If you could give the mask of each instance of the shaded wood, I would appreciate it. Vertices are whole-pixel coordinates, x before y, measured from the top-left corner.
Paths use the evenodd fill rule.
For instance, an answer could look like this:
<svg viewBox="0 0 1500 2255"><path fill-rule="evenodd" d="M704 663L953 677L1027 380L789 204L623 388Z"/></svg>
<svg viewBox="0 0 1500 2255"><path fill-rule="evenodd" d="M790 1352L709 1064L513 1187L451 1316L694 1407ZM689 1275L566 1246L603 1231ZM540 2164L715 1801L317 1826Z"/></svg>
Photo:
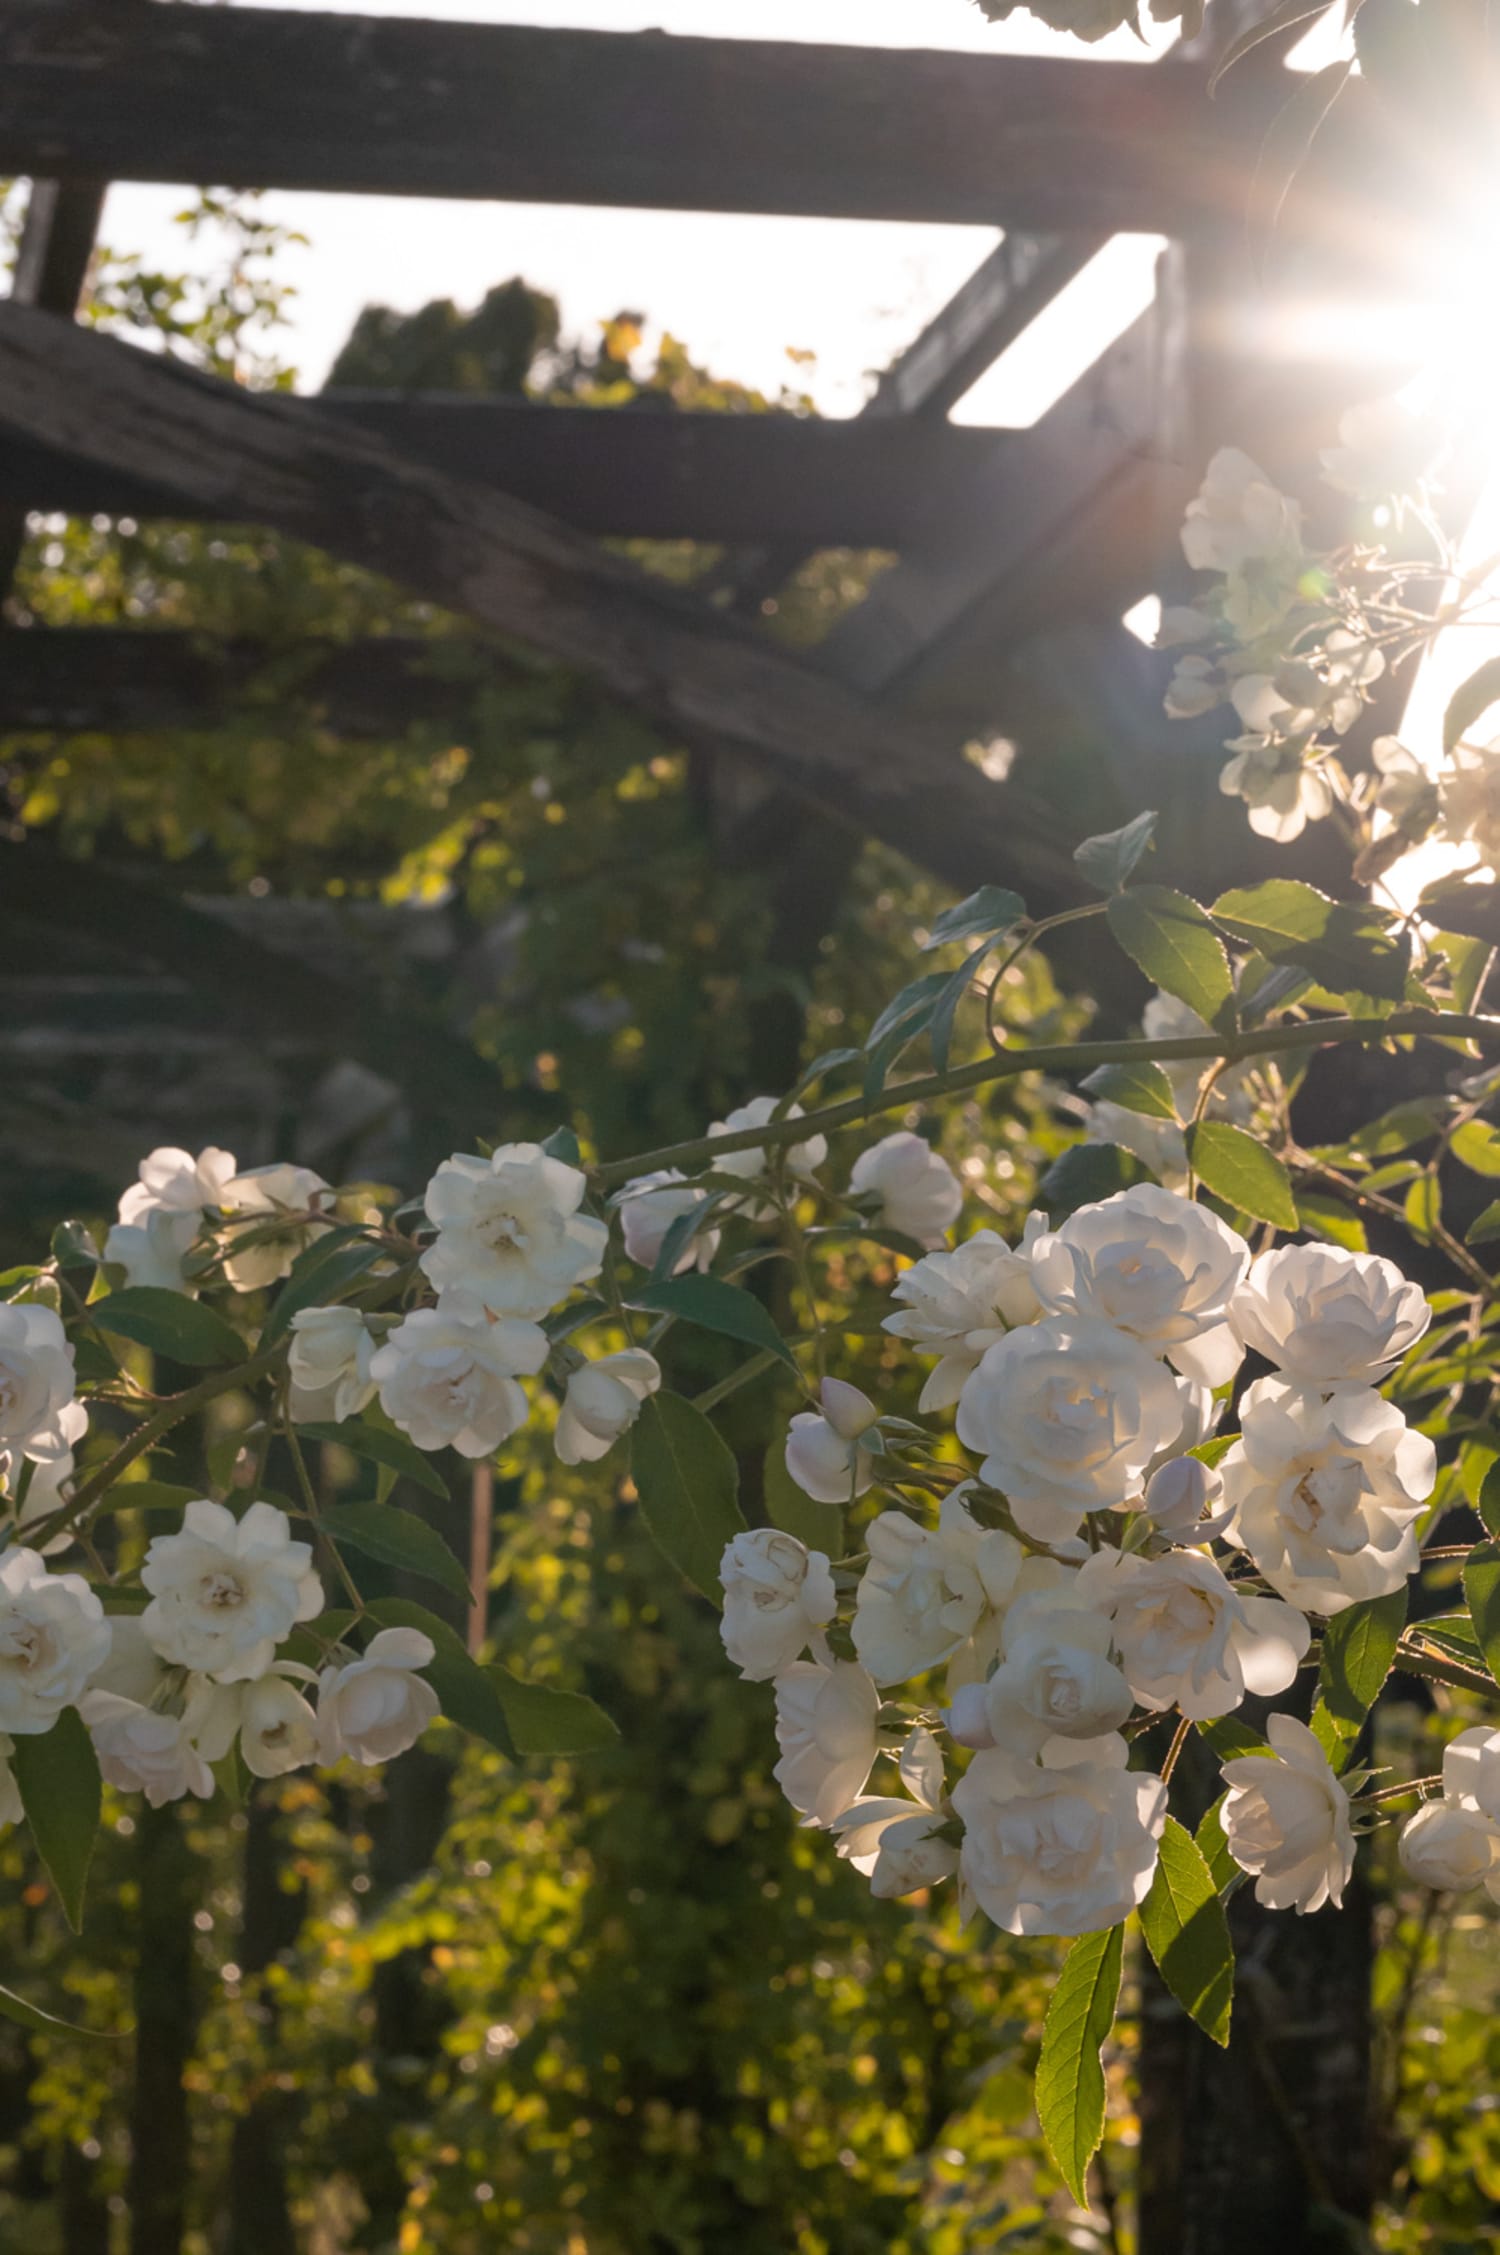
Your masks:
<svg viewBox="0 0 1500 2255"><path fill-rule="evenodd" d="M75 312L88 276L104 194L103 183L86 179L66 183L39 178L32 185L10 282L10 293L15 302L70 316ZM9 496L0 482L0 610L9 594L26 537L28 506L24 496Z"/></svg>

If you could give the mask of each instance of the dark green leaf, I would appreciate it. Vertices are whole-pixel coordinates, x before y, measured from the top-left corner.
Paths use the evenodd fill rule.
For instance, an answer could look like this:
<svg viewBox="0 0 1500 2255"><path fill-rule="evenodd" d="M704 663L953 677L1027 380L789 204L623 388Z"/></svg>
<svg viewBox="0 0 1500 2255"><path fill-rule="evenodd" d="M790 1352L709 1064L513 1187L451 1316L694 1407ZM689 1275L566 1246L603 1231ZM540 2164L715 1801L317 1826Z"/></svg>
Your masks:
<svg viewBox="0 0 1500 2255"><path fill-rule="evenodd" d="M866 1042L867 1066L863 1090L868 1099L880 1094L890 1067L905 1048L930 1026L938 1001L951 984L952 973L927 973L900 991L878 1016Z"/></svg>
<svg viewBox="0 0 1500 2255"><path fill-rule="evenodd" d="M1450 931L1492 946L1500 939L1500 883L1483 880L1471 883L1461 876L1449 876L1424 888L1419 905L1422 911Z"/></svg>
<svg viewBox="0 0 1500 2255"><path fill-rule="evenodd" d="M486 1670L497 1690L515 1746L521 1755L542 1756L584 1755L606 1750L619 1741L619 1728L605 1711L584 1694L528 1682L497 1663Z"/></svg>
<svg viewBox="0 0 1500 2255"><path fill-rule="evenodd" d="M1113 896L1106 912L1114 938L1154 984L1187 1004L1204 1021L1211 1024L1232 994L1232 980L1226 948L1205 911L1187 896L1163 885L1146 885Z"/></svg>
<svg viewBox="0 0 1500 2255"><path fill-rule="evenodd" d="M201 1497L201 1488L152 1480L131 1480L126 1477L109 1490L96 1509L102 1514L141 1509L164 1509L180 1516L188 1503Z"/></svg>
<svg viewBox="0 0 1500 2255"><path fill-rule="evenodd" d="M1027 916L1026 906L1020 896L1004 888L987 885L943 913L934 922L922 949L930 951L947 944L980 937L998 938L1014 930Z"/></svg>
<svg viewBox="0 0 1500 2255"><path fill-rule="evenodd" d="M1337 993L1349 990L1377 999L1399 1002L1404 999L1411 947L1407 934L1392 928L1392 918L1368 905L1334 901L1311 886L1290 879L1271 879L1253 887L1230 890L1213 903L1212 918L1233 937L1255 947L1273 964L1295 963Z"/></svg>
<svg viewBox="0 0 1500 2255"><path fill-rule="evenodd" d="M1177 1115L1170 1082L1161 1067L1149 1062L1128 1064L1110 1064L1099 1067L1080 1084L1095 1101L1107 1101L1146 1116L1175 1122ZM1120 895L1120 899L1130 899L1134 895Z"/></svg>
<svg viewBox="0 0 1500 2255"><path fill-rule="evenodd" d="M260 1340L261 1350L272 1345L286 1333L294 1315L309 1308L336 1304L347 1290L380 1261L391 1259L390 1251L359 1234L339 1232L335 1243L319 1238L299 1256L268 1315Z"/></svg>
<svg viewBox="0 0 1500 2255"><path fill-rule="evenodd" d="M1348 1137L1347 1149L1373 1159L1387 1159L1429 1139L1436 1134L1447 1112L1447 1100L1440 1096L1411 1100L1388 1110Z"/></svg>
<svg viewBox="0 0 1500 2255"><path fill-rule="evenodd" d="M1500 1538L1500 1461L1496 1461L1486 1473L1479 1493L1476 1509L1487 1531L1491 1536Z"/></svg>
<svg viewBox="0 0 1500 2255"><path fill-rule="evenodd" d="M325 1532L336 1544L349 1546L381 1562L424 1576L467 1605L472 1595L463 1569L437 1530L413 1514L383 1502L355 1501L334 1506L324 1517Z"/></svg>
<svg viewBox="0 0 1500 2255"><path fill-rule="evenodd" d="M1466 1243L1473 1245L1491 1241L1500 1236L1500 1199L1487 1205L1466 1232Z"/></svg>
<svg viewBox="0 0 1500 2255"><path fill-rule="evenodd" d="M57 1225L51 1236L51 1254L58 1266L63 1269L97 1267L102 1257L99 1249L85 1225L75 1220L68 1220Z"/></svg>
<svg viewBox="0 0 1500 2255"><path fill-rule="evenodd" d="M1100 2053L1112 2027L1119 1992L1123 1957L1123 1925L1080 1937L1072 1944L1053 1991L1046 2016L1036 2080L1036 2104L1040 2124L1049 2149L1077 2203L1087 2208L1087 2169L1103 2133L1106 2088Z"/></svg>
<svg viewBox="0 0 1500 2255"><path fill-rule="evenodd" d="M189 1368L230 1364L249 1359L250 1349L230 1324L210 1306L169 1290L141 1285L110 1293L90 1306L89 1319L104 1331L130 1340Z"/></svg>
<svg viewBox="0 0 1500 2255"><path fill-rule="evenodd" d="M742 1289L711 1276L688 1275L680 1278L653 1279L631 1290L627 1304L641 1311L662 1314L772 1353L794 1370L796 1361L761 1302Z"/></svg>
<svg viewBox="0 0 1500 2255"><path fill-rule="evenodd" d="M443 1714L462 1728L513 1759L517 1750L499 1693L488 1671L473 1660L462 1641L444 1621L419 1605L398 1597L369 1600L366 1611L382 1627L413 1627L430 1637L435 1647L435 1658L422 1672L437 1694Z"/></svg>
<svg viewBox="0 0 1500 2255"><path fill-rule="evenodd" d="M35 1848L51 1879L68 1924L76 1933L82 1930L85 1889L100 1823L101 1778L92 1740L76 1708L67 1707L44 1735L15 1735L12 1763Z"/></svg>
<svg viewBox="0 0 1500 2255"><path fill-rule="evenodd" d="M1317 1193L1299 1191L1296 1196L1299 1225L1304 1231L1356 1253L1368 1252L1368 1239L1363 1223L1336 1199Z"/></svg>
<svg viewBox="0 0 1500 2255"><path fill-rule="evenodd" d="M1278 0L1278 4L1239 33L1215 64L1208 86L1209 94L1213 93L1226 72L1257 45L1276 34L1327 13L1328 0Z"/></svg>
<svg viewBox="0 0 1500 2255"><path fill-rule="evenodd" d="M1161 1838L1155 1878L1140 1912L1143 1935L1167 1987L1196 2023L1220 2046L1228 2044L1234 1975L1234 1952L1214 1876L1193 1837L1169 1815Z"/></svg>
<svg viewBox="0 0 1500 2255"><path fill-rule="evenodd" d="M1477 1545L1470 1553L1463 1570L1463 1586L1475 1632L1488 1669L1496 1681L1500 1683L1500 1541Z"/></svg>
<svg viewBox="0 0 1500 2255"><path fill-rule="evenodd" d="M953 1029L957 1008L969 991L979 965L988 953L993 942L984 942L968 956L963 964L950 974L946 985L934 1004L928 1029L935 1069L940 1073L948 1070Z"/></svg>
<svg viewBox="0 0 1500 2255"><path fill-rule="evenodd" d="M570 1127L564 1125L553 1130L541 1143L540 1147L544 1154L577 1169L581 1164L580 1145L576 1134Z"/></svg>
<svg viewBox="0 0 1500 2255"><path fill-rule="evenodd" d="M1038 1197L1055 1224L1084 1204L1097 1202L1132 1184L1149 1179L1149 1170L1132 1154L1118 1145L1106 1143L1081 1143L1066 1150L1047 1170L1038 1187Z"/></svg>
<svg viewBox="0 0 1500 2255"><path fill-rule="evenodd" d="M1390 1595L1352 1605L1329 1620L1323 1632L1317 1702L1312 1725L1335 1771L1342 1768L1388 1675L1407 1616L1407 1591L1405 1586Z"/></svg>
<svg viewBox="0 0 1500 2255"><path fill-rule="evenodd" d="M1241 1213L1283 1229L1296 1230L1298 1218L1289 1175L1283 1163L1261 1143L1242 1130L1222 1121L1201 1121L1188 1130L1187 1145L1190 1165L1206 1188Z"/></svg>
<svg viewBox="0 0 1500 2255"><path fill-rule="evenodd" d="M1075 850L1073 858L1082 875L1100 890L1112 894L1125 884L1153 840L1158 817L1155 811L1145 811L1116 831L1097 835L1083 841Z"/></svg>
<svg viewBox="0 0 1500 2255"><path fill-rule="evenodd" d="M1483 663L1460 684L1451 697L1445 711L1442 734L1443 750L1450 752L1490 707L1500 700L1500 658L1490 658Z"/></svg>
<svg viewBox="0 0 1500 2255"><path fill-rule="evenodd" d="M446 1498L450 1491L447 1483L422 1452L402 1435L369 1425L358 1418L339 1422L314 1422L297 1427L299 1437L335 1445L412 1481L434 1495Z"/></svg>
<svg viewBox="0 0 1500 2255"><path fill-rule="evenodd" d="M809 1497L792 1479L786 1467L784 1442L776 1441L766 1450L763 1474L763 1493L766 1512L772 1524L802 1541L810 1550L819 1551L835 1561L843 1556L846 1549L843 1507Z"/></svg>
<svg viewBox="0 0 1500 2255"><path fill-rule="evenodd" d="M722 1605L719 1568L725 1546L746 1526L737 1498L737 1468L732 1453L707 1417L681 1396L660 1392L644 1402L632 1436L632 1477L645 1521L662 1551L705 1596Z"/></svg>

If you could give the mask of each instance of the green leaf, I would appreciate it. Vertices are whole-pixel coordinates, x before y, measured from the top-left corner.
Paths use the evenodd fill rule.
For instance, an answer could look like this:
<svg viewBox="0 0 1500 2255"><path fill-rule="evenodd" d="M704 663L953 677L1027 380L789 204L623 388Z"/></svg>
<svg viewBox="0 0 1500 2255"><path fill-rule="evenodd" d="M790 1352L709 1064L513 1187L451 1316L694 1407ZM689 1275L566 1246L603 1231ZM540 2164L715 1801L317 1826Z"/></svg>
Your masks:
<svg viewBox="0 0 1500 2255"><path fill-rule="evenodd" d="M1305 77L1267 125L1258 151L1250 198L1251 212L1263 215L1251 224L1251 250L1256 273L1262 273L1270 245L1294 180L1352 70L1352 59L1337 61Z"/></svg>
<svg viewBox="0 0 1500 2255"><path fill-rule="evenodd" d="M1299 1191L1295 1197L1299 1225L1306 1232L1355 1253L1368 1252L1368 1239L1363 1223L1336 1199L1317 1193Z"/></svg>
<svg viewBox="0 0 1500 2255"><path fill-rule="evenodd" d="M0 2015L28 2029L42 2033L60 2033L85 2037L94 2040L118 2040L129 2031L110 2031L90 2029L47 2012L7 1988L0 1987Z"/></svg>
<svg viewBox="0 0 1500 2255"><path fill-rule="evenodd" d="M1500 1459L1486 1472L1475 1507L1488 1533L1500 1539Z"/></svg>
<svg viewBox="0 0 1500 2255"><path fill-rule="evenodd" d="M1405 1586L1392 1594L1350 1606L1327 1622L1323 1634L1317 1700L1312 1725L1335 1771L1341 1769L1390 1670L1407 1615L1407 1590Z"/></svg>
<svg viewBox="0 0 1500 2255"><path fill-rule="evenodd" d="M1496 1681L1500 1683L1500 1541L1478 1545L1470 1553L1463 1570L1463 1586L1471 1620L1486 1664Z"/></svg>
<svg viewBox="0 0 1500 2255"><path fill-rule="evenodd" d="M1447 930L1492 947L1500 937L1500 884L1493 881L1470 881L1461 876L1450 876L1436 881L1424 889L1419 903L1422 912Z"/></svg>
<svg viewBox="0 0 1500 2255"><path fill-rule="evenodd" d="M462 1641L447 1623L421 1606L397 1597L368 1600L367 1613L382 1627L413 1627L430 1637L435 1647L435 1658L421 1671L436 1693L444 1716L514 1760L517 1750L498 1689L489 1672L472 1659Z"/></svg>
<svg viewBox="0 0 1500 2255"><path fill-rule="evenodd" d="M1222 1811L1227 1795L1221 1795L1206 1813L1197 1828L1196 1845L1208 1868L1217 1892L1222 1896L1226 1888L1238 1884L1243 1874L1230 1852L1222 1821Z"/></svg>
<svg viewBox="0 0 1500 2255"><path fill-rule="evenodd" d="M1218 1434L1190 1448L1186 1453L1205 1464L1211 1469L1215 1469L1234 1445L1242 1439L1242 1435L1236 1432Z"/></svg>
<svg viewBox="0 0 1500 2255"><path fill-rule="evenodd" d="M580 1145L576 1134L571 1127L564 1125L555 1129L542 1141L540 1148L544 1154L577 1169L581 1164Z"/></svg>
<svg viewBox="0 0 1500 2255"><path fill-rule="evenodd" d="M725 1546L746 1526L737 1498L737 1469L733 1455L708 1418L680 1395L661 1392L646 1399L632 1434L632 1477L645 1521L660 1548L694 1586L718 1605L723 1603L718 1571Z"/></svg>
<svg viewBox="0 0 1500 2255"><path fill-rule="evenodd" d="M1388 1110L1350 1136L1346 1148L1369 1158L1388 1159L1436 1135L1447 1111L1447 1100L1440 1096L1411 1100Z"/></svg>
<svg viewBox="0 0 1500 2255"><path fill-rule="evenodd" d="M486 1669L496 1688L518 1753L533 1756L584 1755L606 1750L618 1742L621 1733L612 1718L587 1695L529 1682L497 1663Z"/></svg>
<svg viewBox="0 0 1500 2255"><path fill-rule="evenodd" d="M201 1498L202 1488L147 1479L137 1481L126 1478L109 1490L96 1508L102 1515L140 1509L166 1509L180 1516L188 1503Z"/></svg>
<svg viewBox="0 0 1500 2255"><path fill-rule="evenodd" d="M1495 1200L1485 1207L1466 1233L1465 1242L1472 1245L1491 1241L1500 1236L1500 1200Z"/></svg>
<svg viewBox="0 0 1500 2255"><path fill-rule="evenodd" d="M100 1824L101 1774L90 1735L76 1708L68 1706L45 1734L15 1736L12 1763L35 1848L51 1880L68 1923L74 1932L82 1931L85 1888Z"/></svg>
<svg viewBox="0 0 1500 2255"><path fill-rule="evenodd" d="M1237 939L1257 948L1273 964L1295 963L1330 988L1395 1002L1404 1000L1411 945L1407 934L1391 928L1392 918L1367 904L1336 902L1313 887L1290 879L1271 879L1253 887L1229 890L1212 905L1212 919Z"/></svg>
<svg viewBox="0 0 1500 2255"><path fill-rule="evenodd" d="M1119 1145L1107 1143L1081 1143L1069 1148L1047 1169L1038 1186L1038 1198L1055 1224L1083 1205L1098 1202L1135 1183L1150 1179L1149 1170L1132 1154Z"/></svg>
<svg viewBox="0 0 1500 2255"><path fill-rule="evenodd" d="M267 1318L259 1343L262 1350L272 1345L288 1331L294 1315L308 1308L336 1304L345 1292L379 1261L391 1259L390 1249L377 1245L361 1234L337 1232L335 1243L321 1237L303 1251L293 1266Z"/></svg>
<svg viewBox="0 0 1500 2255"><path fill-rule="evenodd" d="M1101 891L1111 894L1123 887L1153 840L1158 817L1156 811L1145 811L1120 829L1088 838L1075 849L1073 859L1081 874Z"/></svg>
<svg viewBox="0 0 1500 2255"><path fill-rule="evenodd" d="M1187 1004L1205 1022L1212 1023L1234 991L1227 952L1207 913L1186 895L1165 886L1145 885L1112 896L1106 915L1116 941L1154 984Z"/></svg>
<svg viewBox="0 0 1500 2255"><path fill-rule="evenodd" d="M1194 1839L1177 1820L1168 1815L1161 1839L1156 1874L1140 1912L1143 1935L1168 1989L1196 2023L1221 2047L1228 2044L1234 1973L1234 1952L1213 1873Z"/></svg>
<svg viewBox="0 0 1500 2255"><path fill-rule="evenodd" d="M141 1285L110 1293L90 1306L89 1317L100 1329L128 1339L188 1368L231 1364L249 1359L250 1350L237 1331L210 1306L173 1291Z"/></svg>
<svg viewBox="0 0 1500 2255"><path fill-rule="evenodd" d="M936 972L925 974L901 990L882 1010L871 1029L865 1045L868 1062L864 1085L865 1097L872 1098L883 1089L886 1075L901 1051L929 1027L939 998L952 982L952 973Z"/></svg>
<svg viewBox="0 0 1500 2255"><path fill-rule="evenodd" d="M1100 2054L1112 2027L1120 1986L1123 1957L1123 1924L1103 1932L1081 1936L1071 1945L1047 2010L1036 2080L1036 2107L1046 2143L1077 2203L1087 2208L1086 2169L1102 2138L1105 2109L1105 2081Z"/></svg>
<svg viewBox="0 0 1500 2255"><path fill-rule="evenodd" d="M795 1371L795 1359L762 1303L747 1291L711 1276L687 1275L680 1278L652 1279L629 1292L628 1305L642 1311L665 1315L772 1353Z"/></svg>
<svg viewBox="0 0 1500 2255"><path fill-rule="evenodd" d="M1469 1170L1485 1177L1500 1176L1500 1132L1483 1121L1471 1119L1458 1128L1451 1139L1450 1148L1454 1156Z"/></svg>
<svg viewBox="0 0 1500 2255"><path fill-rule="evenodd" d="M75 1220L67 1220L57 1225L51 1236L51 1254L60 1269L73 1269L98 1266L102 1258L101 1252L84 1224Z"/></svg>
<svg viewBox="0 0 1500 2255"><path fill-rule="evenodd" d="M846 1548L843 1507L811 1498L795 1483L786 1467L784 1442L777 1441L766 1450L763 1472L763 1500L771 1525L798 1538L811 1550L819 1551L834 1561L844 1556Z"/></svg>
<svg viewBox="0 0 1500 2255"><path fill-rule="evenodd" d="M1231 1717L1195 1721L1194 1728L1221 1763L1247 1755L1268 1755L1271 1750L1266 1740L1247 1725Z"/></svg>
<svg viewBox="0 0 1500 2255"><path fill-rule="evenodd" d="M1252 23L1237 36L1216 63L1208 83L1208 92L1212 94L1227 71L1258 44L1278 33L1327 13L1329 0L1278 0L1278 4L1268 13Z"/></svg>
<svg viewBox="0 0 1500 2255"><path fill-rule="evenodd" d="M1424 1173L1411 1183L1403 1202L1403 1213L1407 1226L1419 1240L1430 1241L1441 1225L1441 1191L1437 1176Z"/></svg>
<svg viewBox="0 0 1500 2255"><path fill-rule="evenodd" d="M928 1032L935 1068L940 1073L948 1070L953 1029L957 1008L969 991L978 967L995 943L988 941L981 943L949 977L946 985L937 998L931 1016Z"/></svg>
<svg viewBox="0 0 1500 2255"><path fill-rule="evenodd" d="M379 1561L427 1578L467 1605L473 1597L463 1568L437 1530L415 1515L384 1502L354 1501L334 1506L323 1519L326 1533L335 1544L347 1545Z"/></svg>
<svg viewBox="0 0 1500 2255"><path fill-rule="evenodd" d="M399 1476L408 1478L434 1495L446 1498L450 1492L448 1484L420 1450L402 1435L372 1426L356 1418L338 1422L316 1422L297 1426L299 1437L339 1446L362 1459L391 1470Z"/></svg>
<svg viewBox="0 0 1500 2255"><path fill-rule="evenodd" d="M1451 697L1445 711L1442 733L1443 750L1449 753L1490 707L1500 700L1500 658L1491 658L1483 663L1460 684Z"/></svg>
<svg viewBox="0 0 1500 2255"><path fill-rule="evenodd" d="M1020 896L1004 888L986 885L940 915L934 922L923 946L924 953L948 944L974 938L999 938L1015 929L1027 916L1026 906Z"/></svg>
<svg viewBox="0 0 1500 2255"><path fill-rule="evenodd" d="M1200 1121L1187 1131L1187 1146L1190 1165L1205 1187L1240 1212L1283 1229L1295 1230L1299 1223L1289 1175L1281 1160L1243 1130L1221 1121Z"/></svg>
<svg viewBox="0 0 1500 2255"><path fill-rule="evenodd" d="M1084 1079L1080 1086L1097 1101L1108 1101L1144 1116L1175 1122L1177 1115L1170 1082L1161 1067L1150 1061L1130 1064L1108 1064L1098 1068ZM1121 894L1122 900L1135 897Z"/></svg>

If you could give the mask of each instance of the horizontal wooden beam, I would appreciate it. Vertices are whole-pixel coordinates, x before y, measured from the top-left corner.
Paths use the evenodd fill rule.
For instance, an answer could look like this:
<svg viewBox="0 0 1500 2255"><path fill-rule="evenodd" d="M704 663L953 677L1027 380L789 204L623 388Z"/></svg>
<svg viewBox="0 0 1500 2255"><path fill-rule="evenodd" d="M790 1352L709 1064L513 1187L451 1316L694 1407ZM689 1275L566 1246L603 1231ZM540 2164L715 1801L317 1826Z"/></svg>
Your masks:
<svg viewBox="0 0 1500 2255"><path fill-rule="evenodd" d="M1046 817L1013 792L990 784L959 756L951 735L897 721L804 663L526 505L404 458L378 437L271 394L248 392L51 316L0 304L0 420L27 438L187 493L206 514L261 523L394 579L445 607L584 670L681 742L737 753L851 826L883 838L958 884L1009 875L1026 879L1036 897L1076 897L1079 882Z"/></svg>
<svg viewBox="0 0 1500 2255"><path fill-rule="evenodd" d="M785 537L802 550L835 546L902 548L935 540L980 471L991 468L1010 435L931 422L829 420L776 413L732 414L590 409L461 396L326 392L314 403L317 415L385 439L402 453L461 478L491 485L592 534L739 543ZM78 515L196 515L199 510L167 488L154 490L89 461L0 436L0 503Z"/></svg>
<svg viewBox="0 0 1500 2255"><path fill-rule="evenodd" d="M449 197L1054 228L1173 230L1243 199L1266 106L1252 119L1207 98L1204 65L1170 61L1148 68L1105 61L563 30L127 0L10 0L0 15L0 171Z"/></svg>

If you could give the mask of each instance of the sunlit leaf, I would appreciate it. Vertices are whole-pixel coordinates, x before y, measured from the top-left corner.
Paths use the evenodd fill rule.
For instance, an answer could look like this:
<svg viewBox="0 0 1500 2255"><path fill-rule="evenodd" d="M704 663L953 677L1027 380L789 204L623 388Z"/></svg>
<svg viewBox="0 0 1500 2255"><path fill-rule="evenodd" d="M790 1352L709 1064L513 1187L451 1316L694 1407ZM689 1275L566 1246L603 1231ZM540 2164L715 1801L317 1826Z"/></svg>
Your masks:
<svg viewBox="0 0 1500 2255"><path fill-rule="evenodd" d="M1192 1836L1169 1815L1160 1841L1157 1867L1151 1888L1140 1910L1143 1935L1168 1989L1199 2026L1221 2047L1228 2042L1234 1978L1234 1953L1215 1878Z"/></svg>
<svg viewBox="0 0 1500 2255"><path fill-rule="evenodd" d="M1087 2208L1087 2167L1102 2138L1105 2108L1105 2083L1101 2053L1112 2027L1120 1986L1123 1957L1123 1925L1079 1937L1071 1946L1054 1989L1045 2021L1036 2081L1036 2103L1040 2124L1051 2154L1078 2204Z"/></svg>

